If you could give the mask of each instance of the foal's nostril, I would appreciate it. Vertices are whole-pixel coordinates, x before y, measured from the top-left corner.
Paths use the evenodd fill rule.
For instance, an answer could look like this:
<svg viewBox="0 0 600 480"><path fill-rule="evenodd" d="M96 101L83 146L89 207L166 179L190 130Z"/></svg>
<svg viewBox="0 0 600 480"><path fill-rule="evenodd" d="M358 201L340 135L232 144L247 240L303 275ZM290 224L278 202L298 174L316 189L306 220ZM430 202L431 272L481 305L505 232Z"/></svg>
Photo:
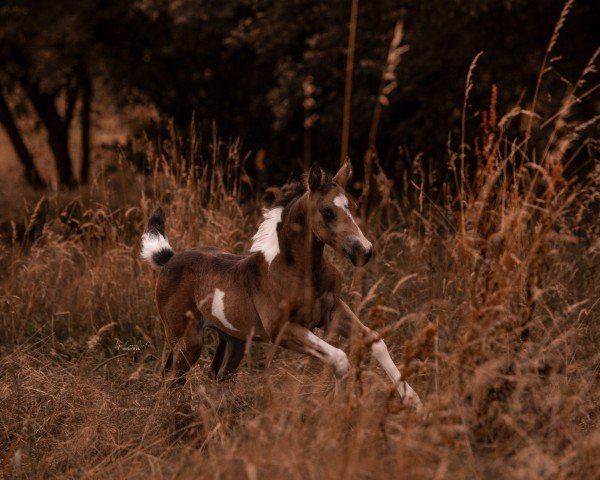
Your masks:
<svg viewBox="0 0 600 480"><path fill-rule="evenodd" d="M360 243L356 243L353 247L353 251L351 257L354 264L362 266L369 262L372 257L373 251L372 246L367 249Z"/></svg>
<svg viewBox="0 0 600 480"><path fill-rule="evenodd" d="M346 238L342 245L343 249L351 261L356 266L361 266L366 264L373 257L373 248L370 243L355 236L351 236Z"/></svg>

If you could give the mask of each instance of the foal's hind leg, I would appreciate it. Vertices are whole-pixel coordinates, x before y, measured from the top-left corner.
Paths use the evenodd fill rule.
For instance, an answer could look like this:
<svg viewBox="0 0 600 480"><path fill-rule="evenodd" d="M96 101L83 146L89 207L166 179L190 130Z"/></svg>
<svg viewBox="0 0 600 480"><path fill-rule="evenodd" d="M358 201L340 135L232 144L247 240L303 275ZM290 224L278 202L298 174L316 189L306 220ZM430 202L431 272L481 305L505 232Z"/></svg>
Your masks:
<svg viewBox="0 0 600 480"><path fill-rule="evenodd" d="M166 378L172 367L173 361L173 353L174 352L170 351L164 366L163 369L163 378Z"/></svg>
<svg viewBox="0 0 600 480"><path fill-rule="evenodd" d="M165 366L165 378L170 386L181 385L185 384L185 375L198 359L201 353L203 345L203 334L202 327L196 319L188 317L187 325L182 335L178 336L166 334L172 348L172 352L169 357Z"/></svg>
<svg viewBox="0 0 600 480"><path fill-rule="evenodd" d="M232 375L236 372L239 365L244 355L245 342L219 331L219 343L216 350L215 355L211 364L211 376L218 381L220 381Z"/></svg>

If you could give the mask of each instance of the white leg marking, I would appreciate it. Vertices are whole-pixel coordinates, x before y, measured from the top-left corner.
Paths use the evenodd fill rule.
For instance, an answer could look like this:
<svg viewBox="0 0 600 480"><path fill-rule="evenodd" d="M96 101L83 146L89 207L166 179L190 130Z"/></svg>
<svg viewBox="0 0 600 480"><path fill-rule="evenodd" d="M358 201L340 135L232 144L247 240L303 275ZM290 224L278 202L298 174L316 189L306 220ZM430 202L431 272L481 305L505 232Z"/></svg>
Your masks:
<svg viewBox="0 0 600 480"><path fill-rule="evenodd" d="M401 398L404 402L413 405L419 411L423 407L419 397L417 394L407 382L401 380L401 374L391 358L388 350L383 340L379 340L371 345L371 351L373 355L385 371L396 387Z"/></svg>
<svg viewBox="0 0 600 480"><path fill-rule="evenodd" d="M269 265L280 252L279 245L279 241L277 233L277 226L281 221L283 207L277 207L270 210L265 211L263 215L263 220L253 238L253 242L249 252L261 252Z"/></svg>
<svg viewBox="0 0 600 480"><path fill-rule="evenodd" d="M337 377L341 378L348 372L350 365L346 354L341 350L329 344L308 330L307 335L307 341L310 346L311 353L315 356L331 366L334 370Z"/></svg>
<svg viewBox="0 0 600 480"><path fill-rule="evenodd" d="M222 325L233 331L238 331L227 319L225 315L224 302L224 297L225 293L220 289L216 288L214 292L212 304L212 315L218 319Z"/></svg>
<svg viewBox="0 0 600 480"><path fill-rule="evenodd" d="M349 203L347 197L343 194L339 194L334 198L333 203L343 211L351 220L355 226L357 230L357 234L356 236L365 250L369 250L372 246L371 242L368 241L356 223L349 208Z"/></svg>

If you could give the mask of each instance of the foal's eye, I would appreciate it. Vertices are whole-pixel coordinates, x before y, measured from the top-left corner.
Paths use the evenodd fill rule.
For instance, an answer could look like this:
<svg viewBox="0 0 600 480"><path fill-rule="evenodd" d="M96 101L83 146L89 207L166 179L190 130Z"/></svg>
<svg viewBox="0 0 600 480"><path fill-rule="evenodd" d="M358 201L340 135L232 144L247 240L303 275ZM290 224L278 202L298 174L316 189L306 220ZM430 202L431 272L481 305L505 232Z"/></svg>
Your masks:
<svg viewBox="0 0 600 480"><path fill-rule="evenodd" d="M324 219L327 221L333 220L335 216L334 211L329 208L325 208L321 210L321 213Z"/></svg>

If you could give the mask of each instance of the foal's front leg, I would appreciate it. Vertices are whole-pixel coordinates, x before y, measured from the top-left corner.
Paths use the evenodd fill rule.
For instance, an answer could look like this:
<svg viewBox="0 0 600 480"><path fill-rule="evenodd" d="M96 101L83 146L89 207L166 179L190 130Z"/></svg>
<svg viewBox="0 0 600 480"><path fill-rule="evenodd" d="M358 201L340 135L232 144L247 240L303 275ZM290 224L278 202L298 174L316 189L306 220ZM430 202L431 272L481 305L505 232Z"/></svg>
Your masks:
<svg viewBox="0 0 600 480"><path fill-rule="evenodd" d="M317 336L304 326L292 323L287 323L281 329L277 336L275 343L283 347L313 356L321 360L329 365L333 368L336 377L341 378L345 376L349 369L349 362L345 353L341 350L329 344Z"/></svg>
<svg viewBox="0 0 600 480"><path fill-rule="evenodd" d="M409 384L401 379L401 374L391 358L386 345L377 333L365 326L345 303L337 297L331 313L331 328L338 333L347 338L351 335L352 331L357 331L365 345L369 347L372 354L395 385L402 400L405 404L412 405L420 412L422 404L418 395Z"/></svg>

